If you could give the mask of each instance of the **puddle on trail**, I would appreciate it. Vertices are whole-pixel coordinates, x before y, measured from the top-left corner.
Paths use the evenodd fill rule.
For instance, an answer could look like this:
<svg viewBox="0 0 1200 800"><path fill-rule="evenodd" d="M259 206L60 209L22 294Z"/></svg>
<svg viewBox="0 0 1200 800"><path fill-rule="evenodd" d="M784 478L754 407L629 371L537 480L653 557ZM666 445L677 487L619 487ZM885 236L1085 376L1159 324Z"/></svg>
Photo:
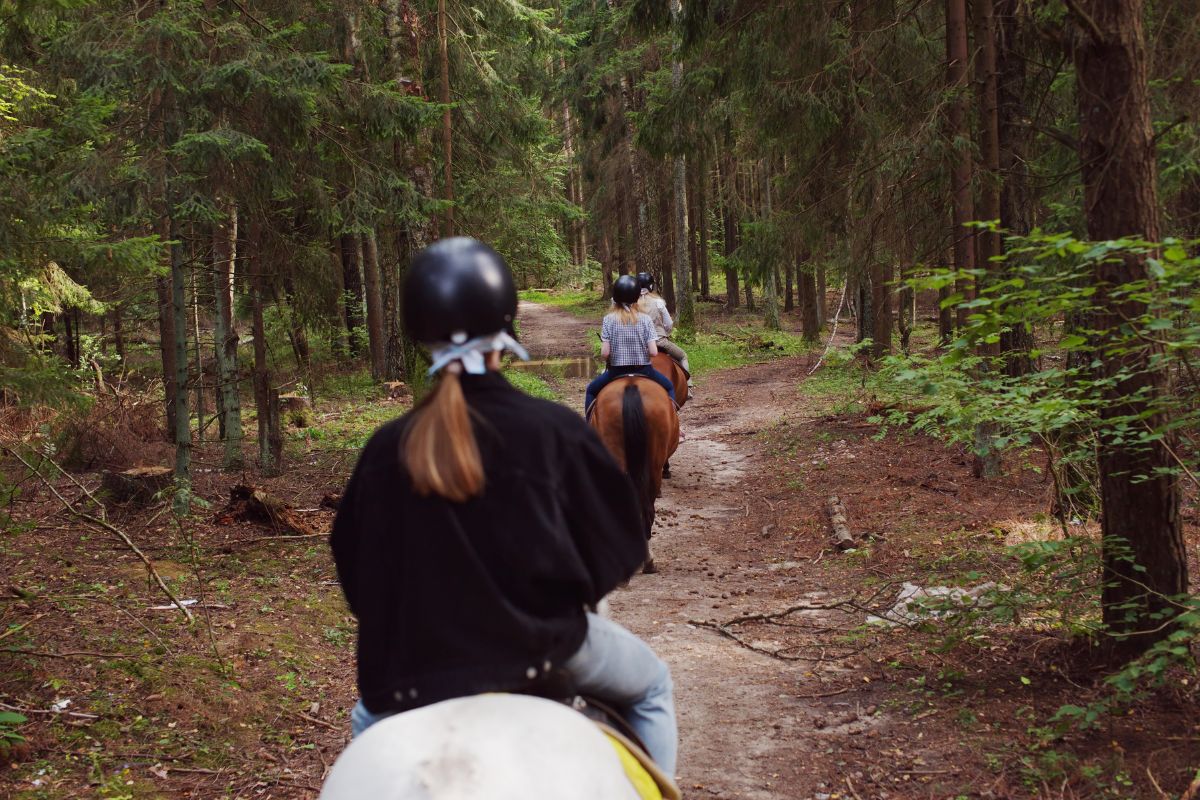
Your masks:
<svg viewBox="0 0 1200 800"><path fill-rule="evenodd" d="M509 369L536 373L542 377L555 378L593 378L599 371L596 361L590 357L577 357L573 358L556 358L532 360L527 362L515 361L507 365Z"/></svg>

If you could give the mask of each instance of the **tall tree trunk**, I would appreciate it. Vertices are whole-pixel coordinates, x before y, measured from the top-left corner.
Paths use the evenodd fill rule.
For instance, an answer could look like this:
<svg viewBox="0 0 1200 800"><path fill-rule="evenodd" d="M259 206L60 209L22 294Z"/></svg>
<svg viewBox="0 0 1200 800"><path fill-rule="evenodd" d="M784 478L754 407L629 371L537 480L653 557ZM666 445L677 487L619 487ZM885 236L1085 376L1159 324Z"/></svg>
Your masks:
<svg viewBox="0 0 1200 800"><path fill-rule="evenodd" d="M673 265L675 261L675 250L678 245L675 230L676 218L672 208L672 196L665 192L660 192L658 197L659 239L659 252L665 255L664 266L658 270L660 287L670 313L675 315L677 308L677 303Z"/></svg>
<svg viewBox="0 0 1200 800"><path fill-rule="evenodd" d="M239 470L243 467L242 442L243 436L239 390L238 335L233 314L233 294L235 267L237 255L238 218L236 204L220 199L219 204L226 218L214 224L212 242L215 309L214 332L214 351L217 368L217 395L219 402L221 435L224 441L223 467L227 470Z"/></svg>
<svg viewBox="0 0 1200 800"><path fill-rule="evenodd" d="M677 284L677 324L684 329L691 329L695 323L695 310L687 243L689 235L686 158L682 155L676 155L674 161L674 178L673 182L676 232L675 245L675 269ZM678 52L680 46L677 41L675 47L676 51L672 63L672 88L678 92L682 86L683 64ZM681 0L671 0L670 7L674 27L679 30L681 22ZM681 131L676 121L676 139ZM677 33L678 38L682 39L682 33Z"/></svg>
<svg viewBox="0 0 1200 800"><path fill-rule="evenodd" d="M174 473L176 488L174 508L177 514L186 514L190 507L190 466L191 444L190 417L186 387L188 382L188 348L185 258L183 251L182 231L174 212L174 200L173 195L167 204L169 218L170 244L171 314L173 333L175 380L175 446L176 450Z"/></svg>
<svg viewBox="0 0 1200 800"><path fill-rule="evenodd" d="M602 273L603 292L605 297L609 295L614 279L614 273L612 260L611 237L608 225L603 225L599 238L599 257Z"/></svg>
<svg viewBox="0 0 1200 800"><path fill-rule="evenodd" d="M360 243L357 236L350 234L343 234L339 240L343 285L344 319L349 339L349 352L352 357L358 357L360 353L360 338L364 324L363 315L363 289L360 266Z"/></svg>
<svg viewBox="0 0 1200 800"><path fill-rule="evenodd" d="M127 356L123 328L124 303L117 303L114 307L111 314L112 318L114 344L118 358L122 366L123 371L127 366Z"/></svg>
<svg viewBox="0 0 1200 800"><path fill-rule="evenodd" d="M806 342L814 342L818 341L820 328L818 311L819 301L817 293L815 277L810 263L797 263L796 267L801 323L802 336Z"/></svg>
<svg viewBox="0 0 1200 800"><path fill-rule="evenodd" d="M700 263L700 295L706 299L711 296L710 277L710 268L708 202L708 198L710 186L710 174L708 170L702 170L698 182L699 188L697 200L698 214L698 233L699 244L698 248Z"/></svg>
<svg viewBox="0 0 1200 800"><path fill-rule="evenodd" d="M421 49L419 37L420 21L411 5L401 0L383 0L385 33L387 39L388 67L397 86L417 96L424 96L420 57ZM414 137L398 137L393 144L393 159L400 171L409 177L421 197L434 198L433 179L431 168L433 145L431 132L423 130ZM431 218L416 218L395 222L393 233L394 262L390 261L388 269L393 272L398 299L399 286L414 256L434 239L434 226ZM404 334L400 325L397 298L396 313L389 315L388 378L406 378L412 384L420 377L421 352ZM389 275L384 282L391 284L393 275Z"/></svg>
<svg viewBox="0 0 1200 800"><path fill-rule="evenodd" d="M877 254L871 266L870 283L872 316L871 320L872 356L879 358L892 352L893 317L892 306L892 284L894 277L894 268L887 259Z"/></svg>
<svg viewBox="0 0 1200 800"><path fill-rule="evenodd" d="M795 271L795 259L789 259L785 264L784 269L785 275L784 302L783 309L784 313L793 311L795 307L794 279Z"/></svg>
<svg viewBox="0 0 1200 800"><path fill-rule="evenodd" d="M276 454L271 446L272 431L271 378L268 364L264 315L264 301L266 281L265 266L262 250L262 227L256 221L251 224L247 239L249 272L252 277L251 291L252 309L252 331L254 343L254 356L253 381L256 411L260 470L267 475L277 474L281 465L277 463Z"/></svg>
<svg viewBox="0 0 1200 800"><path fill-rule="evenodd" d="M975 266L974 233L967 225L974 220L972 189L972 152L966 144L969 140L968 116L969 112L969 95L967 82L969 57L967 27L966 0L946 0L947 87L952 96L947 105L947 137L951 145L950 166L953 215L954 267L961 272L973 270ZM958 281L957 289L964 299L970 299L970 280L964 276ZM965 327L968 310L960 305L955 315L958 327Z"/></svg>
<svg viewBox="0 0 1200 800"><path fill-rule="evenodd" d="M1079 30L1074 52L1080 125L1079 145L1089 239L1100 241L1138 235L1154 242L1160 238L1154 134L1151 123L1142 0L1074 0L1070 17ZM1102 599L1104 623L1115 636L1115 649L1123 655L1135 655L1173 631L1162 616L1178 613L1167 599L1188 590L1187 565L1179 513L1180 489L1171 469L1170 438L1142 442L1116 431L1099 436L1097 451L1101 490L1105 583ZM1161 430L1168 421L1150 405L1167 390L1168 377L1158 347L1128 348L1119 327L1147 312L1145 302L1112 291L1124 285L1148 280L1146 256L1132 255L1098 262L1094 270L1098 310L1091 322L1102 350L1097 377L1105 383L1101 419L1116 426L1129 419L1143 420L1150 429Z"/></svg>
<svg viewBox="0 0 1200 800"><path fill-rule="evenodd" d="M1017 235L1027 235L1034 225L1031 215L1032 201L1028 171L1029 129L1024 99L1026 90L1025 83L1026 55L1022 47L1024 26L1019 15L1019 0L995 0L996 57L998 78L997 93L997 114L1000 179L1000 222L1003 229ZM1033 346L1032 329L1019 323L1000 333L1000 348L1005 357L1005 372L1014 377L1028 374L1033 368L1030 352ZM1014 267L1006 264L1006 270Z"/></svg>
<svg viewBox="0 0 1200 800"><path fill-rule="evenodd" d="M172 443L175 439L176 426L175 421L177 384L176 379L174 329L172 313L171 282L169 275L156 278L155 284L158 308L159 337L162 368L164 379L164 392L166 431L166 439ZM162 238L168 239L169 235Z"/></svg>
<svg viewBox="0 0 1200 800"><path fill-rule="evenodd" d="M827 289L827 270L826 266L823 262L817 265L816 274L816 303L818 324L818 328L824 328L827 322L827 316L828 312L826 299Z"/></svg>
<svg viewBox="0 0 1200 800"><path fill-rule="evenodd" d="M772 262L763 275L763 289L765 312L764 326L769 330L781 330L781 325L776 280L777 261L772 255ZM762 219L764 223L770 224L773 213L772 204L771 169L770 158L763 162L761 189L762 193Z"/></svg>
<svg viewBox="0 0 1200 800"><path fill-rule="evenodd" d="M971 0L975 30L975 67L979 125L980 176L977 215L986 221L999 221L1001 214L1001 191L996 33L993 0ZM996 478L1001 474L1000 454L996 442L995 425L985 420L979 420L975 432L976 447L972 474L978 478ZM996 231L977 231L976 236L978 264L990 273L1000 272L1002 265L995 260L1004 254L1001 234ZM999 343L980 345L979 351L982 356L999 354ZM991 370L986 362L981 365L981 370Z"/></svg>
<svg viewBox="0 0 1200 800"><path fill-rule="evenodd" d="M376 380L382 380L387 371L386 364L386 336L380 273L380 265L377 240L373 231L361 235L361 248L364 256L363 261L364 281L366 304L368 340L372 375Z"/></svg>
<svg viewBox="0 0 1200 800"><path fill-rule="evenodd" d="M446 0L438 0L438 26L441 87L441 102L444 106L442 117L443 162L444 176L443 197L450 205L445 209L443 223L443 236L455 236L455 225L453 204L454 200L454 190L452 164L453 158L452 119L450 105L450 79L448 49L448 20L446 10Z"/></svg>
<svg viewBox="0 0 1200 800"><path fill-rule="evenodd" d="M694 159L688 170L687 181L687 215L689 223L689 229L687 233L688 253L692 287L700 286L699 275L699 252L697 198L698 193L697 188L699 183L697 163Z"/></svg>
<svg viewBox="0 0 1200 800"><path fill-rule="evenodd" d="M734 201L736 194L734 186L734 170L731 161L726 164L722 193L721 212L723 228L723 255L726 261L724 268L726 296L726 307L730 310L738 308L740 304L739 280L737 271L730 263L737 246L738 224L734 209ZM717 178L721 182L721 175Z"/></svg>
<svg viewBox="0 0 1200 800"><path fill-rule="evenodd" d="M195 370L196 376L194 388L196 402L197 422L196 441L202 445L204 441L206 406L204 392L204 365L199 314L199 297L197 273L197 269L193 266L190 271L191 291L191 304L193 328L193 334L195 345ZM194 234L191 238L192 244L189 262L195 264L199 256L196 246L196 240Z"/></svg>

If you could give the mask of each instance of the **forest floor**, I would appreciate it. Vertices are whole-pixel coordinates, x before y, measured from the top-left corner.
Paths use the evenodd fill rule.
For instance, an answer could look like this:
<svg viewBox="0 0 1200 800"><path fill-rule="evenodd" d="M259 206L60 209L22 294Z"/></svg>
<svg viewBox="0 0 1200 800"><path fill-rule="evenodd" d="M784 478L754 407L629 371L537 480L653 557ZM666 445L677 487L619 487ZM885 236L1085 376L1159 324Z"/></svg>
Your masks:
<svg viewBox="0 0 1200 800"><path fill-rule="evenodd" d="M810 372L824 348L773 347L748 332L749 317L731 319L706 310L705 329L742 349L705 352L684 417L688 438L672 461L673 477L665 483L653 544L661 573L637 577L610 599L614 617L648 640L672 666L681 732L680 783L686 797L766 800L834 798L1180 797L1200 766L1200 716L1195 694L1154 695L1090 733L1052 731L1047 721L1065 703L1084 705L1100 696L1100 673L1048 624L867 626L866 616L892 607L905 581L925 587L1017 580L1019 568L1006 545L1061 538L1048 513L1051 490L1034 453L1010 458L1002 479L976 481L967 452L919 434L883 430L879 413L889 399L874 397L851 360ZM113 509L108 518L145 547L174 591L190 599L201 624L190 627L147 583L145 569L111 535L82 527L44 487L26 478L1 547L0 577L8 595L0 606L0 710L21 709L32 721L20 729L29 740L0 775L0 798L312 797L344 743L353 691L353 631L322 536L288 538L221 513L232 484L252 481L289 503L319 533L333 515L320 507L323 494L338 491L370 426L405 409L402 402L358 394L319 403L312 428L291 433L287 474L275 479L223 474L213 446L197 449L197 495L211 503L177 525L164 509ZM519 333L535 358L556 360L531 373L562 401L578 408L586 381L570 364L590 358L596 320L588 308L567 309L524 302ZM831 544L826 504L835 493L844 503L857 547L842 553ZM1195 504L1184 509L1190 544L1197 541ZM56 482L68 500L80 500L81 490L66 479Z"/></svg>

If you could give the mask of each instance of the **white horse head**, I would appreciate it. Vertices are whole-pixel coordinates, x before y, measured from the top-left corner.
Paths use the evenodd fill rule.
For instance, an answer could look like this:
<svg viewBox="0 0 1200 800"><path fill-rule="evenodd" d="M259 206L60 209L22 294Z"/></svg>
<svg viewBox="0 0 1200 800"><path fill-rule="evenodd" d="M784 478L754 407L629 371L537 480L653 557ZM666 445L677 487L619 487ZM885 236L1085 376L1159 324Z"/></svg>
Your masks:
<svg viewBox="0 0 1200 800"><path fill-rule="evenodd" d="M355 739L337 760L323 787L320 800L639 800L612 743L593 722L563 704L530 696L491 694L449 700L381 720Z"/></svg>

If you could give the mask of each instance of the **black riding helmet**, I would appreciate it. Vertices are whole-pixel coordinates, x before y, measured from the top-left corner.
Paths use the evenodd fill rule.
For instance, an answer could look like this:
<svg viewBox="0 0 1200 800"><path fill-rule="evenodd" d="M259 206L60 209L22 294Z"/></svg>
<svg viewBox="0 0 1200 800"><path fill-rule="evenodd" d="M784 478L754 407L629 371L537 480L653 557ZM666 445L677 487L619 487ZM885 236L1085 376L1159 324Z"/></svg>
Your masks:
<svg viewBox="0 0 1200 800"><path fill-rule="evenodd" d="M640 297L640 290L638 281L633 275L623 275L614 282L612 293L613 300L618 303L625 305L631 305L637 303Z"/></svg>
<svg viewBox="0 0 1200 800"><path fill-rule="evenodd" d="M637 275L637 281L639 290L645 289L643 290L654 291L655 289L655 281L653 275L647 272L639 272Z"/></svg>
<svg viewBox="0 0 1200 800"><path fill-rule="evenodd" d="M517 304L517 295L511 273L502 257L486 244L469 237L455 237L438 241L421 251L410 266L403 285L403 315L405 329L414 340L425 343L464 341L503 330L513 335Z"/></svg>

